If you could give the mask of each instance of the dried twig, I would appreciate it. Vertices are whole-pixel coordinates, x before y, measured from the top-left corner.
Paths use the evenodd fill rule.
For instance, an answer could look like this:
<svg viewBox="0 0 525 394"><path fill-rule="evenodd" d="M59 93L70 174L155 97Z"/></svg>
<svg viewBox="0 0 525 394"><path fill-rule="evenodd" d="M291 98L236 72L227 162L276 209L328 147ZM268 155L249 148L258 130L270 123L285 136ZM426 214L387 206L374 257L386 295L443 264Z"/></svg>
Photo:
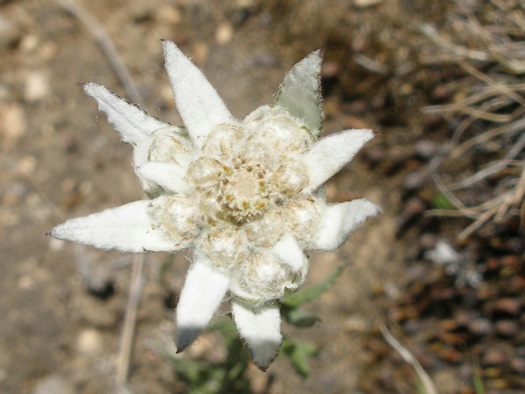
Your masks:
<svg viewBox="0 0 525 394"><path fill-rule="evenodd" d="M71 14L84 24L88 31L95 39L100 48L106 57L111 67L120 81L125 91L128 98L135 103L142 103L142 98L127 68L117 50L111 38L102 25L97 21L95 17L75 3L75 0L55 0L58 5L65 11ZM122 386L126 383L128 378L130 361L133 347L137 310L142 289L144 260L143 255L136 255L133 262L129 296L126 310L121 342L119 359L118 363L116 380L118 385Z"/></svg>
<svg viewBox="0 0 525 394"><path fill-rule="evenodd" d="M448 188L450 190L455 190L470 187L488 177L492 176L505 169L514 169L523 167L523 163L519 161L513 160L499 160L488 165L484 168L471 176L464 179L456 183L449 185Z"/></svg>
<svg viewBox="0 0 525 394"><path fill-rule="evenodd" d="M102 25L96 20L94 16L82 8L72 0L55 0L58 5L65 11L71 14L84 24L87 29L94 38L107 59L111 67L120 81L124 89L129 100L138 104L142 103L142 98L138 90L135 85L129 72L118 52L111 38Z"/></svg>
<svg viewBox="0 0 525 394"><path fill-rule="evenodd" d="M513 135L521 131L525 128L525 118L502 126L497 128L490 129L466 141L455 149L457 150L452 154L452 158L460 157L469 149L476 145L487 143L489 140L505 135Z"/></svg>
<svg viewBox="0 0 525 394"><path fill-rule="evenodd" d="M523 204L525 199L525 165L524 167L519 180L514 190L514 195L511 203L518 206L519 205Z"/></svg>
<svg viewBox="0 0 525 394"><path fill-rule="evenodd" d="M508 85L504 83L499 83L489 76L477 70L464 61L460 61L462 68L466 70L468 73L485 82L490 90L494 92L493 94L503 94L510 97L514 100L522 105L525 105L525 101L522 97L518 95L513 91L513 87Z"/></svg>
<svg viewBox="0 0 525 394"><path fill-rule="evenodd" d="M458 116L459 125L455 130L452 140L444 154L435 159L431 169L437 187L456 209L455 211L446 209L430 211L429 215L464 217L475 219L460 235L461 239L468 236L490 220L497 223L523 206L523 199L525 192L525 159L525 135L523 131L525 127L525 86L517 74L525 72L525 18L517 13L508 11L502 3L496 0L492 1L503 22L496 26L492 21L484 24L476 18L468 3L463 0L456 0L462 15L456 22L463 24L462 29L466 37L470 37L468 44L453 44L439 36L434 29L428 26L422 27L426 34L435 33L431 39L446 52L453 54L455 62L479 82L468 79L464 98L452 104L428 107L424 112L445 114ZM499 158L467 178L446 186L436 171L446 162L454 163L461 157L476 154L473 148L483 146L492 154L499 154ZM478 195L482 202L470 207L451 191L471 189L489 177L497 184L488 194L486 189L487 183L483 184L482 194ZM473 131L478 134L461 143L462 136L475 122L478 129ZM481 71L480 65L492 65L486 73ZM472 43L477 44L476 51L466 47ZM494 123L491 127L487 122Z"/></svg>
<svg viewBox="0 0 525 394"><path fill-rule="evenodd" d="M122 336L121 339L120 354L117 369L117 374L116 378L117 384L121 386L126 384L128 378L130 362L133 346L134 339L136 318L138 306L140 299L143 282L144 257L141 253L135 256L132 270L132 274L130 286L130 291L126 308L125 317Z"/></svg>
<svg viewBox="0 0 525 394"><path fill-rule="evenodd" d="M430 106L424 108L423 113L433 113L454 112L462 110L466 106L474 105L480 103L505 91L512 92L513 95L520 97L515 93L520 92L525 92L525 84L520 84L506 83L505 88L500 87L496 81L496 86L483 86L481 87L470 95L463 99L451 104ZM516 101L525 103L524 99L520 98L519 100L515 99Z"/></svg>
<svg viewBox="0 0 525 394"><path fill-rule="evenodd" d="M438 394L438 393L434 384L429 376L418 361L409 350L400 344L389 331L384 324L381 329L383 336L387 342L403 359L407 363L411 365L419 379L425 394Z"/></svg>
<svg viewBox="0 0 525 394"><path fill-rule="evenodd" d="M386 65L367 56L359 53L354 56L354 61L361 66L368 70L378 74L385 75L389 74L389 69Z"/></svg>
<svg viewBox="0 0 525 394"><path fill-rule="evenodd" d="M433 26L426 24L421 27L422 32L439 46L444 49L455 57L464 58L472 60L481 61L487 61L488 57L487 52L483 51L472 50L459 45L454 44L442 37L436 30Z"/></svg>

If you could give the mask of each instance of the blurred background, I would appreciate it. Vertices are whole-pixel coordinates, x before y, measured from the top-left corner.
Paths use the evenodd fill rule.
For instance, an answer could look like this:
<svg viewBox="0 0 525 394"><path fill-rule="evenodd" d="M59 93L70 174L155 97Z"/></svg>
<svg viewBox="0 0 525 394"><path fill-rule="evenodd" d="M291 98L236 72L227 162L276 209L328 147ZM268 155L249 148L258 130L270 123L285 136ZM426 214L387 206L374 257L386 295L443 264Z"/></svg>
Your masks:
<svg viewBox="0 0 525 394"><path fill-rule="evenodd" d="M126 383L116 383L124 318L130 287L133 257L66 244L44 236L52 227L70 218L144 198L132 169L132 153L77 84L89 81L100 83L165 121L181 124L163 67L161 39L173 40L200 67L236 117L241 118L260 105L272 103L284 75L298 61L319 47L325 51L321 78L326 116L325 135L342 129L370 127L383 132L326 186L329 201L340 202L364 196L382 207L385 214L369 222L335 253L312 254L309 284L325 280L342 262L350 262L331 289L304 308L319 318L308 329L283 325L284 335L303 340L314 350L294 361L282 354L265 374L249 364L238 392L271 393L419 393L415 371L385 340L380 329L383 324L424 367L440 393L522 393L525 389L525 271L524 267L525 121L525 5L519 0L466 0L431 2L420 0L228 0L209 2L201 0L145 1L0 0L0 393L184 393L205 375L192 376L179 365L214 365L226 358L223 335L211 330L181 355L173 356L174 310L189 262L189 256L146 255L141 298L134 323L136 334ZM303 379L295 368L304 361L309 367L309 376ZM212 377L209 392L221 392L220 377Z"/></svg>

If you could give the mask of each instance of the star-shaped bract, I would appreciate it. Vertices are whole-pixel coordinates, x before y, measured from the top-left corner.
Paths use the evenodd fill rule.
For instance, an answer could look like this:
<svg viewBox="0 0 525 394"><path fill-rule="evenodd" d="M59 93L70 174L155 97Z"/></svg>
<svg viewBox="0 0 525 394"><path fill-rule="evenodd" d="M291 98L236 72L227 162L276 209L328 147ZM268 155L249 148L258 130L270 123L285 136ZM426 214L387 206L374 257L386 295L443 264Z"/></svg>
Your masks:
<svg viewBox="0 0 525 394"><path fill-rule="evenodd" d="M126 252L175 252L187 248L193 249L194 259L189 269L176 311L178 352L190 344L208 324L227 293L231 296L232 313L239 332L249 348L256 365L264 371L276 356L281 343L279 300L292 293L305 281L309 262L303 250L334 250L369 217L378 213L380 208L365 199L328 205L319 187L346 164L375 133L368 129L351 129L319 140L323 122L322 99L320 93L321 52L317 50L294 66L284 79L274 105L260 107L242 120L235 120L217 93L201 72L172 42L164 41L165 64L178 109L186 127L176 127L158 120L98 84L90 83L83 85L85 92L96 100L100 110L106 113L111 124L134 149L135 172L149 198L83 217L69 220L51 231L51 236L104 249L114 249Z"/></svg>

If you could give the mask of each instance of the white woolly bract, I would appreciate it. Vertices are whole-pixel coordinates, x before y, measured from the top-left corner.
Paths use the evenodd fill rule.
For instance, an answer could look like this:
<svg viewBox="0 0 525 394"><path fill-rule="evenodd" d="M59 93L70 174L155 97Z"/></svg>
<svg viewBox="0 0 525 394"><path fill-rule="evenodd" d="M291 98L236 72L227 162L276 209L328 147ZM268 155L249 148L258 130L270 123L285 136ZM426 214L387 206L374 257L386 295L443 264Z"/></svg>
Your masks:
<svg viewBox="0 0 525 394"><path fill-rule="evenodd" d="M164 41L165 64L177 106L185 127L176 127L158 120L99 85L90 83L84 85L85 92L93 98L125 142L133 145L135 170L149 199L128 204L85 217L70 220L50 231L52 236L102 248L133 252L159 251L174 252L189 247L196 256L188 273L177 310L177 346L179 351L189 344L209 322L227 292L231 294L233 314L240 333L245 340L257 365L264 370L277 354L281 340L278 300L297 290L304 282L308 271L308 261L303 249L331 250L338 247L366 218L380 212L375 205L363 199L341 204L327 204L321 186L347 163L374 134L370 129L350 130L319 140L324 116L320 91L321 52L317 51L298 63L284 79L274 105L260 107L241 120L234 119L215 90L200 71L172 42Z"/></svg>
<svg viewBox="0 0 525 394"><path fill-rule="evenodd" d="M232 312L238 329L251 351L254 362L261 370L266 370L276 356L282 341L282 336L280 330L281 320L278 306L271 304L255 307L237 300L232 300Z"/></svg>
<svg viewBox="0 0 525 394"><path fill-rule="evenodd" d="M206 258L200 257L193 263L188 272L184 286L181 293L177 309L177 321L178 325L176 343L178 353L181 351L189 344L190 344L207 325L219 306L229 287L229 278L213 269L210 265Z"/></svg>

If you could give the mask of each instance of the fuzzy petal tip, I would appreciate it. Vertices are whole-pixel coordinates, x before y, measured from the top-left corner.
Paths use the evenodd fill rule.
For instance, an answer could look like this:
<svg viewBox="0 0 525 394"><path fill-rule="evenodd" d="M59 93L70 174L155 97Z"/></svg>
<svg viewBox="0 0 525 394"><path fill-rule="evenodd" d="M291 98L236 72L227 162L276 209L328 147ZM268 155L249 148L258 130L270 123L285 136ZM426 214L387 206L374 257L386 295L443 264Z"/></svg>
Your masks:
<svg viewBox="0 0 525 394"><path fill-rule="evenodd" d="M256 366L263 371L266 371L271 363L277 355L282 341L282 337L280 329L281 323L281 319L279 309L276 305L270 304L256 307L234 299L232 302L232 310L236 325L241 336L245 340L247 345L250 350L253 360Z"/></svg>

